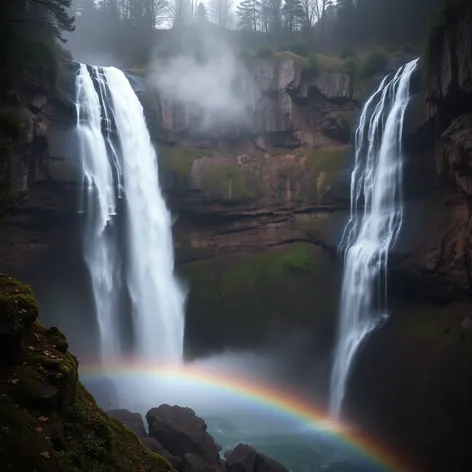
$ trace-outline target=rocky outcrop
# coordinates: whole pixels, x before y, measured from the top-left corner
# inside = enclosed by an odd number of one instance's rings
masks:
[[[66,338],[56,327],[46,328],[37,321],[38,309],[31,288],[10,277],[0,274],[0,453],[2,470],[20,472],[54,472],[102,470],[106,472],[129,472],[139,470],[151,472],[172,472],[172,467],[164,458],[147,450],[133,433],[99,409],[91,396],[78,381],[78,364],[76,358],[69,352]]]
[[[277,462],[246,444],[238,444],[235,449],[226,451],[224,455],[227,461],[221,458],[219,453],[221,449],[207,431],[207,426],[204,420],[196,415],[192,409],[178,406],[163,405],[150,409],[146,416],[149,426],[150,437],[141,434],[140,439],[149,449],[168,459],[177,472],[288,472],[286,468]],[[140,415],[126,410],[116,410],[107,412],[116,417],[126,426],[131,426],[141,432],[142,420]]]
[[[170,454],[182,458],[181,468],[182,472],[204,472],[208,471],[215,472],[224,471],[219,454],[219,448],[212,437],[207,431],[207,426],[205,421],[197,416],[192,409],[176,406],[162,405],[157,408],[150,409],[146,416],[149,427],[149,435],[157,440]]]

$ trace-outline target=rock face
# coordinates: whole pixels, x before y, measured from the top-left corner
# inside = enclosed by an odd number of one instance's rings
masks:
[[[171,142],[183,142],[187,140],[228,140],[252,138],[262,143],[295,147],[305,144],[313,144],[316,135],[322,133],[329,137],[348,143],[350,126],[356,107],[356,98],[350,75],[341,71],[343,64],[338,64],[339,72],[320,71],[316,74],[305,69],[300,63],[303,59],[289,53],[282,53],[271,58],[261,59],[253,58],[245,64],[241,62],[234,63],[234,81],[239,87],[230,87],[225,98],[227,106],[216,109],[190,101],[181,100],[179,95],[170,97],[166,87],[159,89],[155,99],[148,97],[144,101],[149,117],[157,126],[160,140]]]
[[[192,409],[176,406],[163,405],[152,409],[145,415],[149,425],[149,434],[159,442],[171,454],[182,458],[182,470],[203,472],[209,470],[213,472],[223,470],[219,454],[219,448],[212,437],[207,431],[207,426],[204,420],[198,417]]]
[[[471,298],[471,202],[472,123],[470,115],[472,100],[472,7],[469,1],[450,2],[444,12],[441,24],[432,32],[428,52],[422,60],[428,122],[404,143],[408,161],[405,170],[405,204],[406,216],[401,236],[391,257],[389,283],[393,296],[389,297],[391,316],[384,326],[371,335],[354,366],[346,407],[348,414],[407,455],[419,459],[417,470],[469,470],[472,466],[472,455],[466,438],[470,437],[472,421],[470,402],[472,339],[468,330]]]
[[[472,10],[468,1],[455,2],[443,11],[444,22],[434,30],[430,40],[429,53],[423,60],[423,68],[426,69],[425,94],[428,115],[433,126],[435,142],[435,148],[430,150],[430,160],[435,163],[440,180],[440,186],[435,204],[437,217],[430,217],[428,234],[423,241],[423,249],[416,252],[417,269],[432,273],[443,282],[445,297],[460,296],[468,296],[472,291],[470,264],[472,253],[472,241],[470,237],[470,216],[472,197],[472,124],[472,69],[471,65],[472,53]]]

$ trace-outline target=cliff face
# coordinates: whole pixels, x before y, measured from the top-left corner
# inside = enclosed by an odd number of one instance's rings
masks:
[[[75,203],[73,194],[65,190],[66,182],[73,182],[75,178],[75,162],[76,153],[74,144],[68,137],[76,122],[74,104],[33,83],[25,83],[11,91],[4,106],[22,122],[26,130],[25,137],[20,146],[16,147],[8,158],[8,168],[9,191],[14,197],[14,204],[7,208],[8,217],[3,221],[0,231],[0,257],[2,261],[2,269],[20,275],[40,261],[45,252],[57,242],[65,226],[70,223],[70,216],[74,211]]]
[[[391,260],[392,273],[389,282],[393,295],[389,300],[391,316],[382,329],[373,333],[354,366],[348,399],[348,410],[359,421],[381,435],[387,435],[392,445],[397,444],[399,449],[420,459],[418,470],[469,470],[472,463],[470,448],[466,438],[470,437],[472,420],[470,405],[471,372],[470,363],[472,348],[470,305],[471,283],[471,201],[472,124],[470,115],[472,100],[472,11],[470,2],[450,2],[441,22],[432,33],[428,54],[421,61],[428,121],[404,143],[407,154],[405,200],[406,217],[399,244],[394,249]]]
[[[472,187],[471,173],[472,151],[472,123],[470,114],[472,102],[472,37],[471,33],[472,13],[467,2],[453,2],[444,12],[442,22],[432,31],[428,52],[422,60],[422,65],[425,88],[424,92],[428,122],[423,131],[423,135],[411,149],[413,174],[416,182],[429,187],[427,191],[423,190],[417,200],[414,210],[420,217],[407,230],[408,248],[398,266],[409,272],[412,277],[424,279],[429,286],[429,292],[444,300],[469,296],[472,292],[470,264],[471,259],[470,218]]]
[[[230,88],[225,97],[210,110],[206,104],[182,100],[178,95],[171,98],[164,92],[157,95],[157,119],[161,134],[160,139],[169,142],[182,142],[190,140],[228,140],[240,138],[253,140],[256,146],[263,149],[271,145],[291,148],[306,144],[314,144],[321,134],[328,138],[347,143],[350,137],[350,128],[355,110],[355,94],[350,75],[340,72],[310,71],[301,63],[303,59],[289,53],[280,53],[284,55],[266,59],[253,59],[245,66],[239,63],[234,74],[234,82],[238,85]],[[207,100],[211,103],[211,97]]]

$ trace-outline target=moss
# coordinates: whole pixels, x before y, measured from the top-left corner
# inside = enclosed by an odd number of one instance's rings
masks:
[[[202,188],[207,197],[212,198],[222,198],[226,200],[237,202],[253,199],[257,196],[257,187],[253,185],[253,188],[251,188],[240,168],[235,165],[223,165],[221,166],[216,166],[206,171],[203,177],[202,184]]]
[[[329,189],[335,178],[341,170],[345,167],[349,153],[351,147],[347,146],[345,147],[319,148],[301,152],[297,157],[305,159],[305,165],[309,173],[309,199],[313,201],[318,201],[322,194]]]
[[[289,315],[292,327],[300,326],[306,328],[307,324],[321,330],[325,328],[329,319],[336,312],[337,296],[337,287],[331,276],[331,267],[325,255],[314,246],[302,242],[255,253],[224,256],[188,264],[185,271],[191,287],[187,308],[187,328],[204,343],[206,341],[217,347],[219,342],[229,343],[234,347],[247,347],[264,341],[269,326],[275,326],[279,320],[283,323]],[[251,329],[247,329],[249,322]]]
[[[315,266],[313,257],[308,248],[304,243],[294,244],[288,251],[276,252],[255,256],[245,262],[231,265],[224,270],[221,281],[220,292],[224,297],[233,294],[255,293],[262,284],[279,279],[293,272],[310,272],[314,270]]]
[[[14,358],[2,357],[0,363],[0,456],[2,460],[2,470],[16,472],[112,472],[132,472],[136,471],[157,472],[172,471],[171,467],[165,459],[147,450],[133,433],[99,409],[90,395],[78,381],[78,364],[76,358],[67,351],[67,342],[63,334],[56,328],[45,329],[36,319],[37,306],[30,288],[8,276],[0,276],[0,324],[5,333],[17,330],[17,322],[30,310],[27,326],[20,330],[19,351]],[[6,344],[0,343],[4,350]]]
[[[165,170],[174,173],[183,178],[187,179],[190,175],[190,171],[194,160],[206,154],[198,150],[181,146],[170,146],[161,144],[158,149],[159,159],[159,165],[164,167]]]

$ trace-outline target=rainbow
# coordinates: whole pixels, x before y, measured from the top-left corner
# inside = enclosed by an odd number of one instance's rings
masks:
[[[83,377],[90,379],[96,377],[106,376],[112,379],[126,378],[159,377],[172,380],[189,382],[199,386],[216,388],[271,408],[283,414],[296,418],[318,430],[325,430],[339,439],[348,446],[356,450],[364,456],[393,472],[412,472],[411,468],[407,466],[405,461],[398,456],[377,443],[367,436],[330,419],[325,412],[295,394],[270,385],[244,378],[239,374],[235,375],[195,367],[190,364],[186,366],[163,365],[128,360],[106,364],[106,369],[99,364],[81,361],[80,366],[80,372]]]

